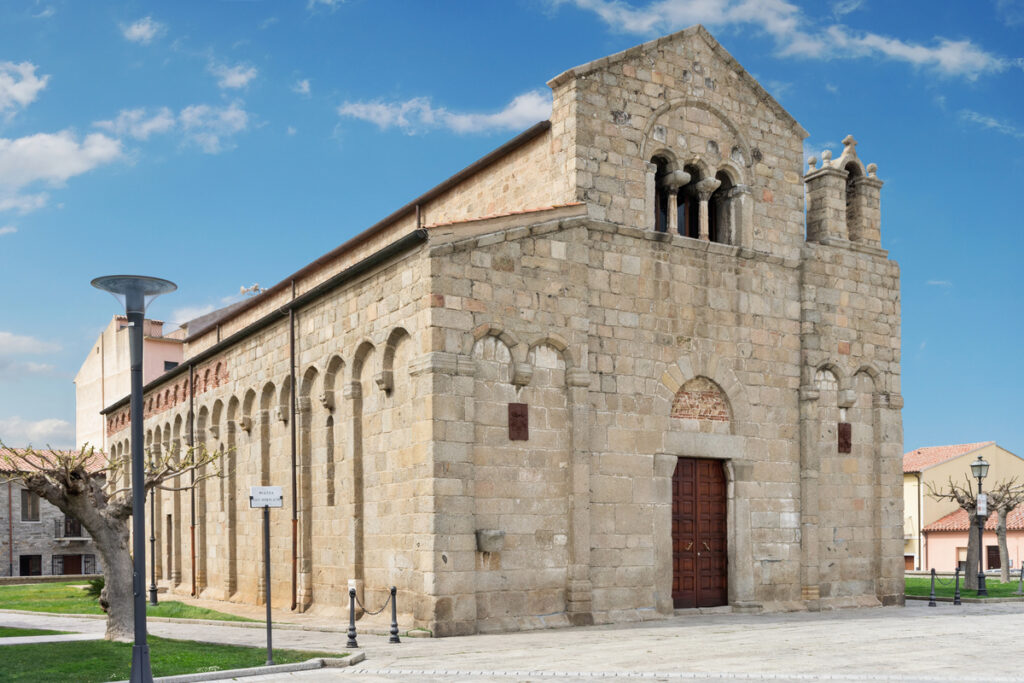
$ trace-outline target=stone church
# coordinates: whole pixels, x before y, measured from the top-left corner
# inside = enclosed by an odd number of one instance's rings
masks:
[[[737,610],[788,610],[903,602],[899,270],[880,245],[880,180],[848,136],[840,154],[802,161],[803,128],[699,25],[566,71],[552,79],[552,115],[262,294],[189,326],[183,363],[145,386],[146,447],[176,454],[192,444],[223,452],[223,475],[156,497],[156,576],[170,591],[253,604],[262,600],[261,513],[248,507],[250,485],[282,485],[286,507],[272,512],[272,584],[274,605],[329,613],[346,609],[349,579],[369,610],[383,603],[390,585],[398,588],[400,623],[439,635],[663,618],[677,608],[728,605]],[[128,397],[103,409],[113,457],[128,457]]]

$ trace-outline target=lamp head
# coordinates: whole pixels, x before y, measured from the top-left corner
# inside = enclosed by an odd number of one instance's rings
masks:
[[[983,459],[980,454],[977,459],[970,466],[974,477],[980,480],[987,476],[987,474],[989,467],[989,463]]]
[[[175,291],[178,287],[174,283],[163,279],[145,276],[123,275],[101,276],[92,280],[91,284],[98,289],[111,293],[127,311],[144,313],[150,302],[159,295]]]

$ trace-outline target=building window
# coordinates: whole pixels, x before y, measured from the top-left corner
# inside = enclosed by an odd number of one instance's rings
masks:
[[[19,576],[37,576],[42,575],[42,564],[41,555],[21,555],[19,558]]]
[[[727,173],[720,171],[714,177],[721,183],[711,196],[708,207],[709,233],[710,242],[731,243],[732,239],[734,216],[733,200],[730,196],[730,192],[733,188],[733,182]]]
[[[666,232],[668,229],[669,189],[663,184],[663,180],[669,172],[669,164],[668,160],[660,156],[656,156],[651,159],[651,163],[656,166],[655,177],[655,199],[654,197],[655,229],[658,232]]]
[[[180,363],[173,361],[164,361],[163,366],[165,372],[169,371],[177,367]]]
[[[21,492],[21,521],[35,522],[40,521],[39,498],[35,493],[23,489]]]

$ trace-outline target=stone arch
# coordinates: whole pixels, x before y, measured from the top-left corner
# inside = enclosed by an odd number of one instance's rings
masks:
[[[721,109],[705,100],[692,97],[683,97],[671,100],[656,109],[649,118],[643,130],[641,148],[644,152],[643,157],[649,159],[651,155],[647,153],[648,147],[654,148],[654,143],[660,142],[653,139],[652,131],[665,114],[677,109],[691,107],[704,110],[721,121],[732,136],[748,167],[752,165],[753,160],[749,143],[741,131],[726,113]]]
[[[328,360],[326,364],[323,379],[323,392],[319,399],[328,411],[333,412],[339,403],[336,394],[338,378],[344,378],[344,362],[340,355],[334,354]]]
[[[730,417],[730,432],[735,433],[737,424],[749,422],[751,414],[751,408],[745,387],[738,379],[731,366],[721,363],[715,353],[708,351],[696,351],[678,358],[674,363],[669,364],[661,378],[656,398],[662,402],[662,414],[669,415],[676,394],[685,383],[697,377],[705,377],[719,387],[728,402]]]
[[[270,465],[271,413],[274,405],[276,390],[274,382],[266,382],[263,387],[261,392],[259,410],[259,480],[262,486],[269,485]]]
[[[700,431],[728,433],[732,418],[732,412],[727,395],[718,384],[706,376],[698,375],[682,384],[674,395],[670,414],[673,418],[696,422]],[[720,423],[720,428],[715,423]]]
[[[317,438],[319,434],[313,430],[314,414],[319,412],[310,397],[317,395],[320,384],[320,373],[315,365],[310,365],[304,371],[299,382],[297,397],[297,452],[296,457],[297,497],[296,504],[299,528],[298,533],[298,576],[297,601],[303,610],[313,601],[313,533],[315,509],[314,504],[314,474],[313,451],[322,452]],[[319,519],[319,523],[324,524],[327,520]]]
[[[518,337],[497,323],[486,323],[477,327],[473,331],[472,336],[468,341],[465,351],[467,355],[473,355],[473,350],[477,342],[487,336],[495,337],[500,340],[509,350],[512,362],[521,362],[525,360],[527,350],[521,346]]]
[[[350,383],[345,390],[350,399],[351,411],[351,432],[352,455],[350,471],[352,510],[350,517],[352,525],[352,545],[350,551],[351,575],[361,587],[365,579],[365,502],[364,459],[375,450],[368,443],[366,416],[367,403],[375,403],[378,397],[369,395],[369,373],[375,348],[369,340],[364,340],[357,347],[352,360],[350,371]]]
[[[227,499],[225,503],[227,514],[226,570],[224,582],[225,598],[229,598],[238,590],[238,555],[237,540],[239,532],[238,521],[238,505],[240,498],[238,494],[238,461],[237,427],[240,414],[241,403],[237,396],[231,396],[227,402],[225,431],[226,449],[222,456],[226,481]]]
[[[826,361],[821,363],[815,368],[813,380],[814,386],[819,390],[826,390],[830,389],[838,391],[840,387],[844,386],[845,376],[841,368],[837,363],[830,361]]]
[[[530,355],[538,346],[545,345],[551,346],[559,352],[563,359],[566,371],[573,370],[576,366],[569,344],[560,336],[550,332],[549,334],[536,340],[530,344],[527,354],[528,359]]]
[[[376,377],[376,382],[379,388],[387,393],[392,391],[394,384],[394,363],[395,351],[398,345],[404,340],[411,340],[411,335],[402,327],[395,327],[389,334],[383,350],[381,373]]]
[[[173,478],[173,486],[175,490],[171,493],[170,512],[171,519],[167,529],[168,537],[166,552],[166,565],[169,569],[171,585],[177,585],[181,584],[182,570],[182,564],[181,543],[184,526],[182,522],[182,491],[182,479],[180,475]],[[183,432],[185,420],[180,412],[174,419],[172,429],[171,455],[172,461],[176,464],[180,462],[182,447]]]

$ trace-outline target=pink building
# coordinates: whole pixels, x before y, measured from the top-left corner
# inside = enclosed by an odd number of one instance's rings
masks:
[[[925,570],[953,571],[959,562],[962,568],[966,562],[968,539],[968,533],[977,533],[976,527],[971,530],[967,512],[962,509],[958,510],[924,527],[923,531],[926,539]],[[1019,570],[1024,552],[1024,509],[1018,508],[1010,512],[1007,519],[1007,548],[1011,569]],[[1000,562],[996,532],[997,516],[993,511],[987,519],[983,540],[985,569],[1000,569]]]

